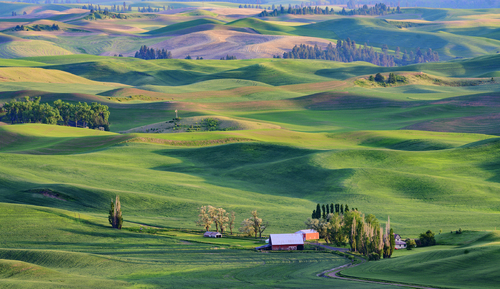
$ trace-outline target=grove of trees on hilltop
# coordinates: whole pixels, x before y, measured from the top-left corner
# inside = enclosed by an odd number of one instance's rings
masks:
[[[136,52],[134,57],[143,59],[147,60],[152,59],[169,59],[173,58],[171,52],[165,49],[159,49],[149,48],[145,45],[141,46],[140,50]]]
[[[406,65],[415,63],[434,62],[439,61],[439,56],[437,52],[433,52],[430,48],[424,53],[418,47],[416,54],[411,51],[409,55],[406,50],[402,56],[399,47],[395,51],[394,55],[389,54],[387,45],[382,45],[382,53],[376,51],[365,43],[364,46],[358,45],[348,38],[345,40],[338,40],[335,47],[331,42],[324,51],[316,45],[312,46],[302,44],[298,46],[296,45],[288,52],[284,52],[282,56],[274,56],[275,58],[298,59],[317,59],[344,62],[365,61],[379,66],[390,67],[401,65]]]
[[[23,101],[14,100],[3,105],[3,108],[6,112],[6,117],[12,124],[27,123],[42,123],[54,125],[64,125],[68,126],[96,128],[102,127],[109,132],[109,115],[110,117],[109,107],[95,102],[90,105],[83,103],[72,104],[58,100],[51,105],[48,103],[40,103],[42,97],[35,97],[33,100],[26,96]]]

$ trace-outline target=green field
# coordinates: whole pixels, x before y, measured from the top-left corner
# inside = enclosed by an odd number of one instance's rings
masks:
[[[369,279],[378,279],[411,284],[418,284],[451,288],[496,288],[499,278],[495,271],[496,264],[500,253],[499,244],[499,231],[490,232],[486,235],[482,232],[466,232],[464,234],[476,236],[477,240],[470,242],[464,242],[461,235],[446,233],[438,236],[438,240],[445,239],[449,242],[454,239],[457,246],[438,246],[425,248],[408,251],[412,254],[402,254],[392,259],[379,262],[371,262],[365,265],[343,271],[343,275]],[[451,272],[445,275],[441,272]],[[436,267],[441,268],[436,271]]]
[[[263,240],[239,235],[239,225],[255,209],[269,225],[263,235],[294,232],[303,229],[317,203],[340,203],[377,217],[383,225],[389,216],[393,230],[404,238],[415,238],[429,229],[436,232],[437,246],[396,251],[391,259],[365,263],[341,272],[344,276],[442,288],[496,288],[498,283],[500,188],[500,98],[499,9],[447,9],[405,8],[403,14],[355,17],[336,15],[285,15],[263,18],[255,16],[261,9],[238,9],[239,3],[219,2],[125,2],[134,10],[120,12],[120,19],[87,20],[80,4],[39,4],[0,2],[0,106],[15,99],[40,96],[43,104],[61,99],[72,104],[97,102],[110,106],[109,131],[32,123],[10,125],[10,118],[0,109],[0,288],[189,288],[197,286],[212,288],[388,288],[394,286],[318,277],[320,272],[351,263],[351,259],[307,245],[304,252],[256,252],[253,248],[265,244]],[[431,48],[439,53],[441,61],[385,68],[368,63],[250,57],[234,60],[155,59],[150,61],[131,57],[143,44],[156,49],[166,48],[176,55],[197,55],[208,49],[230,55],[244,49],[253,55],[279,54],[304,40],[310,45],[349,38],[360,44],[369,42],[379,54],[386,43],[390,52]],[[199,206],[213,205],[236,213],[234,235],[218,239],[202,238],[202,228],[196,225]],[[122,230],[111,229],[107,218],[111,199],[120,196],[124,219]],[[368,79],[380,72],[386,79],[391,72],[405,79],[404,83],[375,83]],[[200,126],[208,118],[219,120],[216,131],[183,132]],[[32,27],[56,23],[60,31],[37,31]],[[136,9],[149,6],[161,12],[138,13]],[[178,113],[177,129],[166,128]],[[101,8],[111,9],[117,3],[103,2]],[[30,26],[30,31],[15,30],[16,25]],[[289,2],[271,1],[265,7]]]

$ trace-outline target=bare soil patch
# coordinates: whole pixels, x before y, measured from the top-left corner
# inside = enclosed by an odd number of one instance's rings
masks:
[[[270,58],[274,55],[280,55],[291,50],[294,45],[305,44],[324,48],[331,42],[320,38],[296,36],[266,35],[221,29],[217,29],[190,33],[174,37],[151,46],[156,49],[166,49],[172,52],[173,58],[184,58],[188,55],[195,57],[200,56],[206,59],[219,59],[228,55],[233,55],[240,59],[265,58]],[[124,55],[129,56],[133,56],[132,52]]]

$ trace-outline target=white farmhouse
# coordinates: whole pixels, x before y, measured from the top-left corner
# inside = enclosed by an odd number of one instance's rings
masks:
[[[406,242],[401,240],[401,238],[399,234],[394,234],[395,240],[395,248],[396,250],[401,249],[405,249],[407,247]]]

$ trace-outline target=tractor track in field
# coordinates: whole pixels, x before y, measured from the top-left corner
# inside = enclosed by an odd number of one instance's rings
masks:
[[[425,286],[415,285],[400,283],[396,283],[380,281],[375,281],[355,278],[351,277],[347,277],[339,276],[338,274],[345,269],[354,267],[359,266],[367,262],[365,259],[358,256],[352,255],[362,262],[361,263],[355,264],[351,263],[347,264],[327,270],[317,274],[317,277],[332,278],[340,279],[342,280],[360,282],[376,284],[403,287],[411,288],[428,289],[437,289],[439,288]],[[316,243],[317,246],[330,250],[342,252],[346,253],[348,249],[332,247]]]

